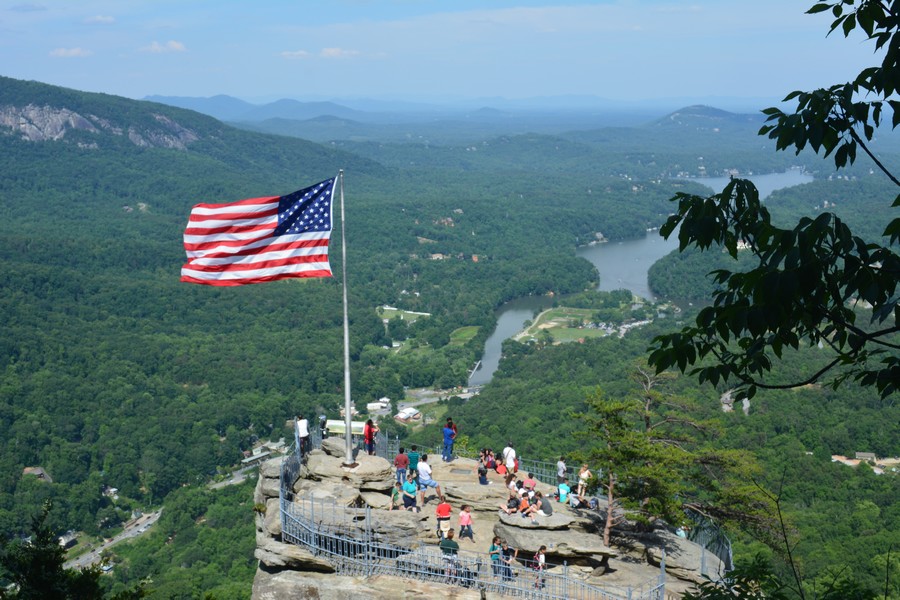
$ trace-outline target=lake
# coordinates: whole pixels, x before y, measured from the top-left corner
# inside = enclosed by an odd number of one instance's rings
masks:
[[[651,300],[655,299],[650,291],[647,279],[648,270],[655,262],[678,247],[676,234],[665,240],[656,231],[642,238],[606,243],[576,248],[576,255],[585,258],[593,264],[600,274],[600,282],[597,289],[603,291],[626,289],[637,295]],[[508,302],[497,310],[498,323],[496,328],[486,342],[484,352],[480,363],[469,379],[469,386],[485,385],[490,381],[499,364],[503,341],[523,330],[525,321],[532,319],[542,310],[551,306],[554,299],[547,297],[525,297]],[[745,176],[758,187],[760,197],[764,199],[775,190],[811,182],[814,177],[798,170],[791,170],[783,173]],[[690,180],[706,186],[718,193],[730,182],[728,177],[700,178]]]

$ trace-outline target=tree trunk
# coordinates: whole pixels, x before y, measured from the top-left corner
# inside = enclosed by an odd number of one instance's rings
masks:
[[[615,479],[611,471],[608,475],[609,481],[607,487],[607,498],[608,504],[606,518],[603,535],[603,542],[605,546],[609,547],[610,543],[610,534],[614,521],[615,496],[614,495]]]

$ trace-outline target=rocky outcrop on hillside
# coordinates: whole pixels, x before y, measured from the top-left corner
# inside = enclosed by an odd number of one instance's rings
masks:
[[[164,115],[153,114],[156,126],[137,127],[133,125],[123,126],[92,114],[83,114],[64,108],[29,104],[25,106],[0,106],[0,127],[7,128],[25,140],[35,142],[63,140],[69,131],[81,131],[93,134],[107,133],[117,136],[126,136],[131,143],[137,146],[185,150],[189,144],[200,139],[198,134]],[[79,142],[80,147],[97,147],[101,139],[98,134],[97,142]]]
[[[530,559],[541,545],[547,545],[547,563],[567,564],[570,575],[594,586],[616,588],[640,587],[658,576],[663,547],[666,554],[667,592],[676,596],[701,579],[700,566],[705,563],[707,573],[717,573],[718,560],[708,553],[701,557],[701,548],[663,528],[650,532],[620,531],[612,547],[602,545],[602,511],[577,511],[555,502],[553,516],[539,517],[536,524],[524,517],[501,515],[498,509],[507,493],[500,476],[491,475],[491,486],[477,484],[474,461],[459,458],[452,463],[433,463],[434,478],[440,483],[453,509],[453,523],[462,504],[473,505],[475,541],[460,540],[461,556],[485,557],[493,535],[504,537],[519,550],[519,558]],[[288,597],[334,599],[355,598],[442,597],[483,598],[477,590],[384,575],[362,578],[334,574],[334,565],[301,547],[282,542],[279,499],[280,459],[262,464],[254,501],[258,507],[256,558],[260,561],[253,587],[254,600]],[[431,492],[421,513],[387,510],[392,479],[390,463],[376,456],[358,455],[355,468],[343,467],[344,446],[341,440],[325,440],[322,450],[313,450],[292,487],[294,498],[315,498],[346,507],[371,507],[372,541],[402,546],[424,543],[425,550],[437,544],[434,509],[439,499]],[[316,522],[327,522],[330,516],[316,514]],[[504,598],[488,591],[486,597]]]

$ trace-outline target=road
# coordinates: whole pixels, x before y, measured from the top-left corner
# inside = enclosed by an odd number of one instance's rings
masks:
[[[80,569],[100,562],[102,557],[102,553],[107,549],[124,540],[131,539],[143,534],[148,528],[157,522],[161,514],[162,508],[158,511],[143,515],[126,523],[123,531],[116,536],[105,541],[98,546],[94,547],[88,552],[68,561],[64,564],[64,568],[69,569]]]
[[[208,488],[214,490],[223,488],[229,485],[236,485],[244,482],[248,477],[248,473],[255,471],[258,467],[258,465],[253,465],[244,467],[234,472],[230,478],[224,481],[212,483],[208,484]]]

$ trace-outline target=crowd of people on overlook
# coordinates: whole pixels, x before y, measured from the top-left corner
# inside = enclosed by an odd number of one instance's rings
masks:
[[[533,473],[529,472],[520,478],[518,457],[511,440],[497,457],[492,449],[484,448],[480,452],[475,473],[480,485],[492,485],[487,476],[491,472],[501,476],[508,491],[508,502],[498,508],[501,513],[507,515],[518,514],[536,524],[541,517],[550,517],[553,513],[553,501],[565,503],[574,508],[588,508],[589,502],[585,499],[589,482],[593,475],[585,463],[578,472],[578,482],[574,490],[569,486],[568,469],[564,457],[560,457],[556,465],[557,485],[553,492],[546,494],[537,489],[538,482]],[[453,509],[444,496],[441,487],[433,478],[427,454],[419,454],[417,445],[412,445],[408,451],[402,446],[393,460],[396,476],[390,509],[421,512],[425,505],[425,493],[430,487],[436,491],[438,503],[435,509],[436,533],[448,576],[456,573],[458,566],[459,541],[466,538],[475,543],[471,505],[462,505],[458,514],[457,528],[451,527]],[[488,551],[494,575],[506,581],[512,579],[512,564],[517,560],[518,550],[510,547],[507,541],[495,536]],[[449,463],[453,460],[454,445],[458,432],[456,425],[449,417],[442,429],[443,439],[442,460]],[[546,546],[541,546],[530,563],[536,574],[535,586],[543,588],[544,582],[541,574],[545,567]]]

